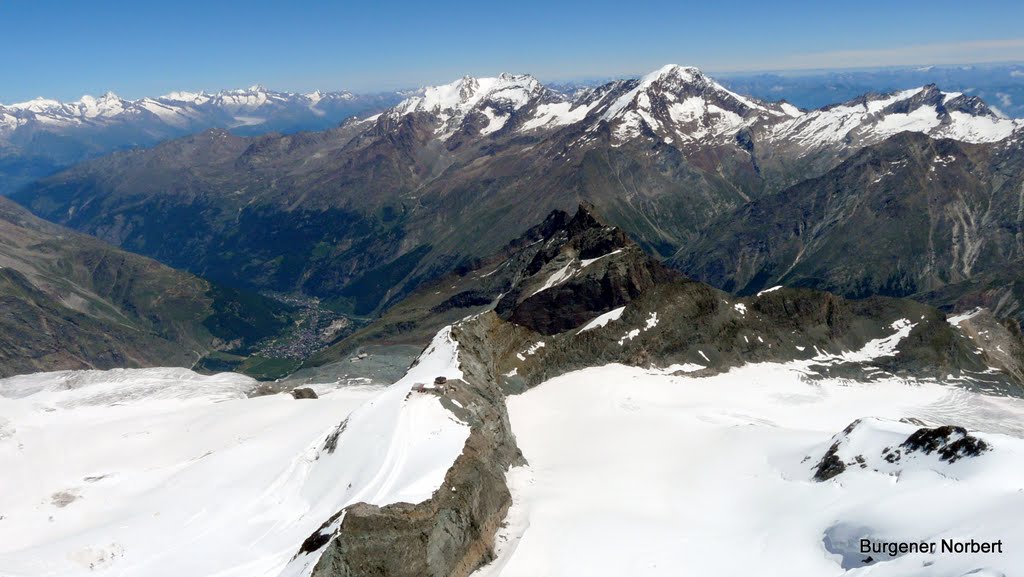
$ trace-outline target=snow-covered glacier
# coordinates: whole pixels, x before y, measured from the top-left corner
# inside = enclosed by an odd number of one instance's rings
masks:
[[[612,364],[564,374],[508,400],[509,417],[528,466],[512,469],[508,477],[514,500],[506,526],[499,535],[496,561],[476,572],[477,577],[591,576],[736,576],[740,575],[934,577],[1017,575],[1024,562],[1024,439],[1024,400],[984,395],[944,384],[886,379],[871,383],[807,378],[799,363],[750,364],[713,377],[701,378]],[[901,447],[915,431],[948,424],[962,425],[985,450],[945,460],[940,453]],[[861,538],[875,543],[934,542],[936,553],[867,555],[859,552]],[[1002,553],[942,553],[941,541],[966,542],[1001,542]],[[847,464],[842,472],[826,480],[815,479],[816,468],[834,444]]]
[[[437,395],[409,393],[414,381],[441,376],[459,377],[453,341],[443,332],[403,379],[393,385],[322,388],[317,400],[294,400],[289,394],[246,398],[256,381],[239,375],[202,376],[182,368],[45,373],[0,380],[0,575],[11,577],[102,575],[152,577],[167,576],[270,577],[307,574],[316,559],[298,554],[301,543],[337,512],[356,501],[382,505],[398,502],[416,503],[430,498],[463,448],[470,428],[442,406]]]

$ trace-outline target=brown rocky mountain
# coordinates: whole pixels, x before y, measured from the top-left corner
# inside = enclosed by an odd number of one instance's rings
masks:
[[[269,300],[212,285],[207,281],[160,264],[153,260],[121,251],[95,239],[39,219],[7,199],[0,197],[0,309],[0,376],[48,370],[155,366],[193,366],[201,357],[214,350],[245,351],[257,341],[281,329],[290,320],[288,309]]]
[[[333,307],[365,316],[395,303],[424,283],[493,253],[553,210],[570,210],[585,199],[653,254],[665,259],[698,237],[710,221],[748,202],[829,170],[858,150],[906,129],[982,143],[1003,142],[1019,125],[997,117],[979,101],[926,88],[888,95],[873,95],[823,110],[803,111],[784,103],[765,103],[730,92],[695,69],[669,65],[640,79],[617,81],[568,97],[548,90],[531,77],[465,78],[449,85],[428,89],[382,114],[324,132],[244,138],[216,131],[83,164],[23,191],[15,197],[39,215],[172,265],[234,286],[304,293],[324,298]]]
[[[997,146],[936,139],[907,132],[864,149],[826,174],[751,202],[711,223],[699,240],[684,247],[672,260],[676,266],[693,277],[738,294],[750,294],[777,284],[809,287],[854,297],[874,295],[913,296],[959,309],[982,304],[1006,314],[1021,314],[1015,296],[1003,291],[986,299],[969,295],[1005,286],[1012,294],[1016,276],[1012,273],[1024,257],[1020,198],[1024,185],[1024,140],[1011,138]]]

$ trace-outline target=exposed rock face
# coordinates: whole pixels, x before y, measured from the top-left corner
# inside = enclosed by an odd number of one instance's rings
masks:
[[[492,558],[494,536],[511,503],[511,496],[505,483],[505,470],[523,461],[510,428],[503,395],[494,385],[468,377],[469,382],[449,381],[456,389],[447,396],[459,402],[448,407],[471,424],[471,431],[462,454],[448,472],[442,485],[429,500],[416,504],[399,503],[382,507],[362,503],[347,507],[336,537],[329,541],[312,573],[313,577],[362,577],[366,576],[423,577],[464,577]],[[322,541],[307,544],[313,550],[323,545]],[[464,362],[469,366],[475,362],[462,355]]]
[[[934,139],[918,134],[903,133],[861,151],[829,172],[772,195],[762,196],[711,223],[700,240],[686,245],[671,261],[687,275],[728,291],[747,295],[777,284],[826,290],[852,298],[880,295],[917,298],[937,304],[975,300],[994,309],[998,306],[1019,315],[1021,310],[1009,306],[1019,292],[1016,281],[1024,255],[1021,242],[1020,197],[1024,179],[1024,159],[1020,141],[1011,141],[1000,147]],[[1015,274],[1006,275],[1009,266]]]
[[[955,324],[957,328],[982,350],[987,363],[991,366],[998,367],[1012,375],[1019,381],[1024,382],[1024,343],[1019,322],[1014,318],[998,318],[986,309],[976,309],[973,312],[951,318],[950,322]]]
[[[996,321],[973,338],[967,328],[950,326],[943,312],[910,300],[880,297],[856,300],[814,290],[785,288],[739,298],[667,271],[616,228],[609,226],[585,204],[573,218],[555,212],[538,240],[521,242],[519,253],[513,251],[424,290],[417,324],[439,328],[447,317],[429,313],[433,305],[466,288],[488,286],[489,294],[502,295],[493,312],[463,325],[463,332],[471,332],[469,326],[487,325],[476,357],[495,359],[486,377],[513,389],[538,383],[564,371],[612,362],[646,366],[690,365],[690,369],[716,373],[749,362],[802,360],[808,362],[818,374],[863,379],[870,373],[942,378],[950,374],[970,374],[974,386],[1012,394],[1021,387],[1024,345]],[[828,360],[895,334],[894,324],[905,324],[907,332],[890,354],[855,362]],[[615,316],[590,328],[586,326],[605,314]],[[499,285],[481,284],[503,275]],[[395,322],[386,315],[380,326]]]
[[[290,393],[294,399],[298,400],[301,399],[317,399],[318,396],[313,389],[306,387],[299,388],[293,389]]]
[[[647,255],[619,229],[607,224],[595,215],[591,206],[583,204],[565,229],[547,239],[524,273],[534,277],[512,289],[497,303],[496,310],[501,317],[545,335],[555,334],[578,326],[600,314],[629,302],[654,285],[676,279],[678,275]]]
[[[949,425],[913,429],[916,419],[905,419],[898,423],[869,418],[856,420],[833,438],[830,446],[813,467],[812,479],[821,482],[829,480],[851,470],[863,469],[897,475],[906,470],[921,469],[932,470],[955,478],[958,470],[948,467],[961,460],[979,457],[992,449],[990,444],[959,426]]]
[[[969,434],[963,427],[955,426],[943,426],[934,429],[924,428],[920,429],[911,435],[901,446],[907,454],[919,451],[925,454],[937,452],[941,460],[952,464],[963,457],[974,457],[991,449],[987,443]]]

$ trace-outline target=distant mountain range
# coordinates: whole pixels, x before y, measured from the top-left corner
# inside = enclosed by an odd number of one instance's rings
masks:
[[[9,194],[21,186],[85,159],[99,156],[113,151],[148,146],[211,128],[223,128],[242,135],[257,135],[270,132],[292,133],[302,130],[325,130],[353,116],[366,116],[391,107],[408,96],[425,93],[428,89],[359,94],[344,91],[301,93],[270,90],[258,85],[244,89],[226,90],[212,93],[179,91],[160,96],[130,100],[108,93],[100,97],[86,96],[72,103],[41,98],[19,104],[0,105],[0,195]],[[1024,118],[1024,64],[913,67],[827,72],[728,74],[718,79],[732,91],[768,101],[785,100],[801,108],[812,109],[850,100],[867,93],[889,93],[931,84],[988,101],[994,113],[1011,118]],[[583,91],[605,85],[608,81],[579,81],[548,84],[545,89],[568,99]]]
[[[15,574],[91,575],[114,566],[123,575],[424,576],[665,573],[670,566],[700,574],[864,574],[1003,575],[1024,564],[1024,553],[1001,548],[1023,534],[1008,495],[1020,493],[1024,381],[1024,124],[967,89],[942,90],[934,84],[869,91],[821,107],[750,96],[693,68],[667,65],[642,77],[584,87],[546,86],[528,74],[472,77],[370,102],[354,118],[340,119],[360,96],[273,95],[261,89],[124,101],[112,95],[68,104],[38,101],[13,108],[8,152],[20,137],[44,152],[49,171],[76,155],[98,155],[0,196],[0,449],[16,473],[0,493],[0,527],[13,542],[0,559]],[[895,554],[900,538],[964,545],[958,555]],[[181,368],[5,376],[42,371],[162,365],[253,374],[202,377]],[[25,148],[0,157],[15,169]],[[396,367],[409,367],[399,380],[385,377]]]
[[[694,68],[669,65],[638,79],[622,80],[570,93],[548,89],[531,76],[507,74],[491,78],[465,77],[447,85],[422,89],[390,109],[322,132],[252,137],[216,130],[84,163],[18,192],[13,197],[41,216],[219,282],[248,289],[299,292],[320,297],[337,309],[368,316],[396,303],[422,284],[494,253],[554,209],[568,210],[585,199],[653,254],[677,263],[683,271],[722,286],[729,280],[678,254],[713,232],[708,226],[742,207],[785,197],[810,198],[787,190],[815,178],[831,179],[834,171],[871,171],[849,179],[868,187],[847,190],[854,198],[871,190],[869,183],[885,173],[885,167],[851,160],[883,154],[869,151],[901,133],[919,133],[928,141],[960,143],[978,157],[995,158],[1021,144],[1022,121],[1001,117],[979,98],[930,85],[886,94],[869,93],[844,103],[811,110],[739,95]],[[1015,203],[1022,176],[1017,163],[973,163],[970,175],[998,203]],[[963,255],[978,250],[972,229],[953,218],[936,220]],[[930,280],[890,291],[901,295],[938,288],[965,277],[940,261]],[[957,198],[958,180],[913,181],[914,187],[927,185],[933,198]],[[900,263],[882,259],[872,274],[882,279],[901,278]],[[821,279],[804,283],[859,296],[865,292],[849,283],[830,284]],[[935,160],[927,153],[924,175]],[[956,209],[932,203],[933,211]],[[870,281],[867,287],[885,286],[886,281]]]
[[[733,73],[720,76],[721,81],[732,90],[769,100],[785,99],[801,107],[815,108],[851,99],[868,92],[890,92],[928,84],[937,84],[947,90],[962,92],[982,98],[1007,117],[1024,118],[1024,63],[1006,64],[992,64],[940,66],[891,67],[879,69],[793,72],[787,73]]]
[[[398,102],[402,98],[396,93],[355,95],[349,92],[316,92],[305,94],[271,91],[259,85],[244,89],[211,93],[174,92],[160,97],[128,100],[110,92],[100,97],[85,96],[72,103],[41,98],[18,104],[0,105],[0,195],[9,193],[32,180],[79,161],[118,150],[151,145],[211,128],[228,128],[240,134],[258,134],[275,131],[320,130],[334,126],[350,117],[380,110]]]

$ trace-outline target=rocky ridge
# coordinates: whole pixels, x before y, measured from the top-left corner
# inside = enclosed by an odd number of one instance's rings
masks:
[[[545,238],[528,246],[530,259],[517,259],[525,271],[508,296],[498,299],[496,309],[479,313],[451,326],[463,379],[457,381],[448,407],[473,426],[466,448],[431,499],[418,505],[398,504],[380,508],[357,503],[340,512],[307,540],[307,548],[322,552],[313,574],[319,577],[378,575],[466,576],[491,558],[494,534],[511,501],[503,473],[522,460],[509,426],[503,398],[565,372],[610,363],[620,363],[670,373],[704,376],[750,362],[789,362],[811,378],[826,376],[864,380],[893,375],[909,379],[942,378],[951,383],[1019,396],[1024,391],[1012,365],[986,353],[989,346],[959,331],[965,319],[949,319],[932,307],[901,299],[877,298],[855,301],[806,289],[774,288],[751,297],[736,298],[708,286],[673,275],[642,282],[637,272],[665,270],[585,205],[570,219],[553,215],[551,221],[564,223],[548,230]],[[901,440],[904,453],[932,455],[949,462],[987,450],[962,429],[923,429]],[[538,292],[559,288],[567,304],[578,294],[581,308],[568,307],[565,319],[556,319],[561,309],[534,300]],[[823,479],[840,469],[831,457],[841,452],[838,444],[835,451],[825,452],[817,469]],[[607,292],[593,293],[592,284],[612,287]],[[604,261],[595,274],[585,270]],[[596,318],[581,319],[583,310]],[[639,287],[635,294],[624,288]]]

